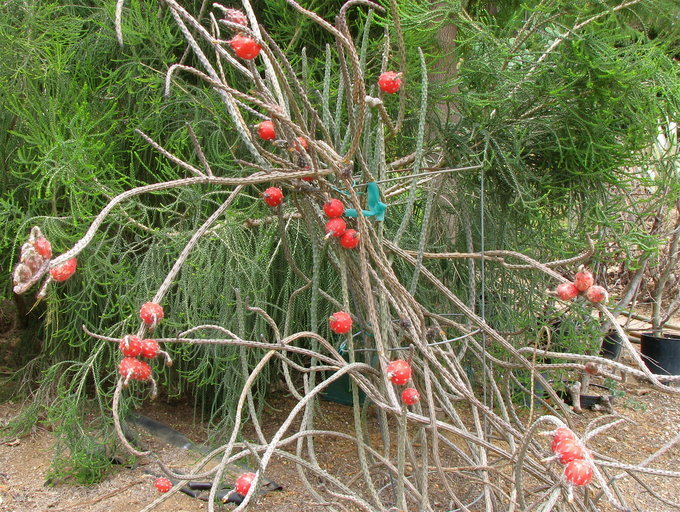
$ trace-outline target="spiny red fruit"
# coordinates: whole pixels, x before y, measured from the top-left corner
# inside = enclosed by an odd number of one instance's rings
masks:
[[[412,371],[409,363],[403,360],[396,360],[389,363],[387,367],[387,378],[393,383],[397,385],[404,385],[411,379]]]
[[[335,237],[342,237],[346,230],[346,224],[344,220],[340,217],[335,217],[327,221],[325,228],[326,233],[331,235]]]
[[[123,355],[127,357],[133,357],[137,356],[141,353],[142,349],[142,340],[138,336],[134,335],[126,335],[119,343],[119,348]]]
[[[356,247],[359,243],[360,239],[360,235],[356,230],[352,229],[347,229],[344,233],[340,239],[340,244],[345,248],[350,249]]]
[[[172,483],[168,479],[163,477],[160,477],[155,480],[154,485],[159,492],[163,493],[167,493],[172,487]]]
[[[237,56],[245,60],[252,60],[259,54],[261,47],[255,40],[242,34],[236,34],[229,42],[232,49],[233,49]]]
[[[341,217],[344,213],[344,206],[341,200],[333,198],[326,202],[323,208],[326,215],[330,218]]]
[[[124,357],[119,364],[119,373],[123,378],[144,381],[148,380],[151,375],[151,369],[148,364],[133,357]]]
[[[383,92],[390,94],[396,93],[400,89],[402,82],[401,78],[401,74],[393,71],[388,71],[381,74],[378,81],[378,85]]]
[[[300,136],[296,138],[296,142],[294,144],[294,149],[299,150],[300,145],[306,152],[308,150],[309,146],[308,141],[304,138]]]
[[[58,266],[53,268],[49,271],[54,281],[62,282],[70,278],[75,272],[77,263],[75,258],[71,258],[62,264]]]
[[[141,306],[140,310],[139,315],[143,322],[148,325],[154,327],[163,319],[164,315],[163,308],[159,304],[148,302]]]
[[[594,284],[594,278],[591,272],[583,270],[585,271],[580,271],[575,275],[574,284],[577,289],[581,292],[584,292]]]
[[[41,256],[46,259],[50,259],[52,256],[51,244],[45,237],[39,237],[34,240],[33,245],[37,253]]]
[[[256,476],[254,473],[242,473],[236,481],[234,487],[237,493],[245,496],[249,492],[252,482]]]
[[[560,443],[566,440],[572,440],[577,439],[573,431],[566,427],[559,427],[554,431],[553,435],[553,439],[551,448],[554,453],[557,453],[557,448]]]
[[[146,362],[135,359],[136,363],[135,365],[134,372],[131,378],[136,379],[134,380],[144,381],[148,380],[151,376],[152,372],[151,368]]]
[[[583,459],[589,453],[585,447],[576,439],[566,439],[559,443],[557,445],[554,450],[558,456],[558,460],[563,464],[576,460]]]
[[[608,294],[606,290],[602,286],[594,285],[586,290],[586,297],[590,302],[595,303],[605,302],[608,298]]]
[[[574,299],[578,295],[579,291],[573,283],[561,283],[556,290],[558,296],[561,300],[568,301]]]
[[[269,187],[264,191],[263,195],[263,199],[268,206],[273,207],[277,206],[281,204],[283,200],[283,193],[281,189],[277,187]]]
[[[226,8],[224,11],[224,19],[229,22],[241,25],[245,27],[249,26],[248,18],[241,10],[232,8]]]
[[[158,342],[152,339],[143,339],[140,344],[140,352],[141,356],[148,359],[152,359],[158,356],[160,349]]]
[[[577,460],[573,460],[566,465],[564,473],[566,479],[574,485],[581,486],[587,485],[591,482],[593,474],[593,469],[590,461],[581,459]]]
[[[407,388],[402,392],[401,397],[403,403],[407,405],[413,405],[417,403],[420,399],[420,395],[418,391],[414,388]]]
[[[121,360],[118,368],[119,374],[125,379],[133,377],[136,367],[136,363],[139,361],[133,357],[126,357]]]
[[[343,334],[347,333],[351,330],[352,326],[352,320],[350,315],[345,312],[341,311],[335,313],[329,317],[329,326],[332,331],[337,334]]]
[[[259,137],[264,140],[274,140],[276,137],[275,127],[272,121],[267,120],[262,122],[257,125],[257,129]]]

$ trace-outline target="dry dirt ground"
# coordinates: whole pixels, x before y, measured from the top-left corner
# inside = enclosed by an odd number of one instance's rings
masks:
[[[147,461],[142,460],[135,469],[116,466],[101,484],[89,487],[63,483],[54,486],[46,485],[53,453],[54,440],[50,431],[36,427],[30,434],[18,439],[7,439],[0,435],[0,512],[57,512],[64,511],[87,512],[126,512],[139,510],[158,497],[152,478],[145,474],[144,469],[156,469]],[[631,463],[640,462],[680,432],[680,397],[671,397],[652,390],[643,382],[630,381],[620,387],[614,403],[615,412],[630,420],[591,440],[589,445],[595,452]],[[296,469],[291,463],[275,459],[266,476],[283,486],[283,490],[262,495],[251,509],[260,512],[271,512],[283,509],[306,512],[319,510],[300,482]],[[188,406],[167,404],[160,399],[143,410],[146,414],[185,434],[198,443],[205,439],[205,427],[192,421],[193,413]],[[357,466],[354,446],[343,441],[322,439],[316,445],[321,465],[331,468],[333,474],[346,478],[356,474]],[[619,484],[632,509],[653,512],[669,512],[680,508],[659,501],[628,477]],[[352,413],[350,407],[322,401],[317,428],[352,432]],[[264,434],[271,437],[296,402],[284,393],[271,397],[264,422]],[[170,466],[187,468],[199,455],[161,444],[152,438],[143,438],[145,442],[160,451]],[[643,480],[664,499],[680,504],[680,480],[644,475]],[[155,510],[162,512],[187,512],[207,510],[206,503],[178,493]],[[662,457],[653,463],[653,467],[674,470],[680,469],[680,445],[676,445]],[[574,429],[580,433],[589,422],[604,413],[586,411],[574,419]],[[20,410],[20,404],[0,403],[0,425]],[[225,505],[222,510],[232,510],[234,505]],[[604,503],[601,510],[614,510]],[[442,503],[436,510],[448,511]],[[479,508],[471,507],[471,511],[478,512]]]

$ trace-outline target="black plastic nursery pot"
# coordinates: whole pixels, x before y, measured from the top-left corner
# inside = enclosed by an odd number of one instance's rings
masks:
[[[623,346],[624,342],[616,331],[611,331],[604,337],[602,343],[600,352],[602,357],[613,360],[618,360],[620,354]]]
[[[680,334],[672,334],[664,333],[658,334],[650,332],[641,334],[641,355],[648,369],[653,373],[659,375],[680,375]]]

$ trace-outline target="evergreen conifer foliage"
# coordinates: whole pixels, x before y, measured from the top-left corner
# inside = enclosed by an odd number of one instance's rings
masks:
[[[55,210],[43,230],[52,239],[55,253],[34,263],[35,237],[23,241],[14,281],[15,294],[41,289],[53,322],[65,316],[71,330],[84,324],[84,334],[64,345],[72,357],[44,378],[59,382],[64,405],[82,404],[85,383],[92,379],[116,440],[133,455],[158,457],[133,446],[122,434],[126,408],[147,397],[191,391],[215,426],[222,462],[207,471],[205,458],[183,479],[212,478],[209,511],[230,463],[257,452],[258,468],[239,510],[250,505],[274,457],[293,460],[312,499],[372,510],[436,509],[435,501],[461,506],[484,501],[487,510],[551,508],[559,501],[592,510],[593,496],[569,483],[540,431],[546,424],[563,428],[570,410],[557,394],[560,379],[576,379],[593,363],[648,379],[653,387],[677,395],[670,378],[652,375],[628,343],[633,365],[615,364],[592,355],[602,324],[616,321],[606,304],[577,297],[565,306],[550,289],[569,281],[580,263],[607,260],[588,234],[623,244],[641,231],[636,221],[673,198],[677,175],[670,150],[653,161],[644,151],[653,143],[660,120],[677,108],[677,82],[666,50],[621,16],[640,2],[578,6],[556,1],[486,10],[476,3],[374,2],[363,0],[342,3],[333,22],[294,0],[275,3],[324,33],[331,43],[295,53],[247,0],[239,11],[224,5],[163,0],[157,11],[142,3],[118,0],[112,10],[115,27],[106,43],[110,55],[125,54],[128,66],[105,69],[98,75],[118,77],[75,92],[66,80],[44,79],[86,102],[102,100],[101,116],[93,121],[91,109],[72,104],[76,140],[98,153],[64,151],[92,172],[86,181],[74,165],[53,165],[42,151],[20,148],[37,179],[30,190],[67,189],[67,201],[54,192]],[[350,378],[360,484],[346,482],[318,464],[313,438],[338,434],[315,429],[316,401],[333,381]],[[260,433],[260,415],[270,377],[279,377],[298,402],[272,438],[241,443],[243,423],[250,421]],[[109,133],[95,130],[100,124],[113,131],[122,105],[101,98],[135,101],[123,89],[131,86],[150,107],[124,134],[134,151],[108,145]],[[435,81],[436,59],[426,37],[449,23],[455,24],[456,72]],[[636,218],[603,222],[626,201],[626,192],[641,184],[660,187]],[[586,467],[615,507],[625,506],[601,471],[612,463],[580,448],[578,464]],[[13,114],[24,123],[24,140],[49,130],[29,131],[50,105],[23,107],[14,97]],[[58,285],[53,271],[76,257],[78,264],[73,280]],[[380,419],[380,443],[374,443],[363,407],[372,407]],[[550,330],[556,317],[561,321],[556,347],[535,334]],[[390,70],[400,82],[381,92],[377,78]],[[573,438],[579,448],[614,422]],[[61,209],[75,220],[65,233],[56,229]],[[137,54],[148,29],[159,46]],[[630,461],[617,461],[615,467],[639,473],[649,470]],[[535,419],[535,386],[546,390],[538,399],[547,413]],[[332,197],[344,203],[341,216],[323,208]],[[91,188],[96,198],[86,208],[76,200]],[[96,159],[109,155],[110,173],[101,172]],[[179,490],[174,488],[144,508],[150,510]],[[456,120],[437,117],[445,101]],[[522,392],[531,395],[529,415],[523,413]],[[465,403],[472,421],[460,416],[456,403]],[[452,477],[445,467],[470,468]],[[148,349],[131,349],[133,335]],[[655,470],[657,475],[676,478],[678,472]],[[77,423],[76,407],[63,416]],[[329,233],[326,223],[344,216]],[[543,491],[525,492],[540,480]],[[298,453],[284,449],[299,439]],[[265,137],[257,127],[271,121]],[[82,479],[98,478],[97,467]],[[656,164],[653,175],[640,165]],[[153,73],[137,75],[147,65]]]

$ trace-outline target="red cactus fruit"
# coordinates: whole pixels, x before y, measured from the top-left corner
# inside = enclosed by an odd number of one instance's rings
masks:
[[[50,273],[54,281],[62,282],[70,278],[75,272],[77,263],[75,257],[70,259],[58,266],[50,269]]]
[[[332,198],[323,205],[324,213],[330,218],[334,218],[342,216],[344,213],[344,206],[342,202],[338,199]]]
[[[410,364],[403,360],[396,360],[389,363],[386,370],[388,379],[393,383],[397,385],[405,385],[411,378],[412,372]]]
[[[337,334],[343,334],[347,333],[351,330],[352,326],[352,321],[351,316],[347,313],[343,311],[340,311],[333,314],[329,319],[329,326],[332,331]]]
[[[52,256],[51,243],[44,237],[39,237],[34,240],[33,245],[37,253],[41,256],[46,259],[50,259]]]
[[[164,316],[164,312],[162,307],[158,304],[150,302],[147,302],[141,306],[140,310],[139,315],[143,322],[153,328],[162,320]]]
[[[283,200],[283,193],[281,189],[277,187],[269,187],[264,191],[263,195],[263,199],[268,206],[273,207],[277,206],[281,204]]]
[[[584,292],[594,284],[594,278],[591,272],[584,270],[578,272],[575,276],[574,283],[575,287],[581,292]]]
[[[136,362],[134,372],[132,378],[139,381],[146,381],[150,379],[152,372],[151,368],[146,362],[134,359]]]
[[[262,122],[257,125],[257,129],[259,137],[264,140],[274,140],[276,137],[275,127],[272,121],[267,120]]]
[[[137,356],[141,353],[142,349],[142,340],[138,336],[134,335],[127,335],[120,340],[119,344],[119,348],[122,353],[125,357],[133,357]]]
[[[300,136],[299,135],[293,145],[293,146],[295,150],[299,150],[301,146],[306,152],[308,150],[309,146],[308,141],[304,138]]]
[[[233,8],[225,8],[224,11],[224,19],[229,22],[241,25],[245,27],[249,26],[248,18],[241,10]]]
[[[593,473],[592,463],[589,461],[581,459],[577,459],[569,462],[566,466],[564,472],[565,478],[572,484],[578,486],[584,486],[590,483],[592,479]]]
[[[172,484],[169,479],[162,477],[160,477],[155,480],[154,485],[157,490],[162,493],[166,493],[172,488]]]
[[[234,490],[239,494],[245,496],[249,492],[252,482],[255,478],[257,474],[251,473],[242,473],[238,478],[235,483]]]
[[[352,229],[347,229],[341,237],[340,239],[340,243],[344,248],[351,249],[355,247],[359,244],[360,238],[359,234],[356,230]]]
[[[401,74],[393,71],[388,71],[381,74],[378,80],[378,85],[382,91],[389,94],[393,94],[397,92],[400,88],[402,84]]]
[[[140,352],[141,356],[148,359],[152,359],[158,356],[160,349],[158,342],[152,339],[143,339],[140,344]]]
[[[586,290],[586,297],[590,302],[595,303],[606,302],[608,299],[608,294],[606,290],[602,286],[594,285]]]
[[[558,296],[561,300],[568,301],[574,299],[578,295],[579,291],[573,283],[562,283],[557,287],[556,292]]]
[[[420,399],[420,395],[418,391],[414,388],[407,388],[402,392],[401,397],[403,403],[407,405],[413,405],[417,403]]]
[[[575,438],[573,439],[566,439],[556,445],[554,452],[558,455],[558,460],[563,464],[576,460],[585,458],[589,455],[589,451]]]
[[[557,446],[562,442],[566,440],[572,440],[577,439],[573,431],[566,427],[558,427],[553,433],[553,439],[551,448],[554,453],[557,453]]]
[[[261,46],[252,38],[242,34],[237,34],[228,42],[237,56],[245,60],[251,60],[258,56],[261,50]]]
[[[340,217],[334,217],[327,221],[325,228],[326,233],[335,237],[342,237],[346,230],[346,224],[344,220]]]

